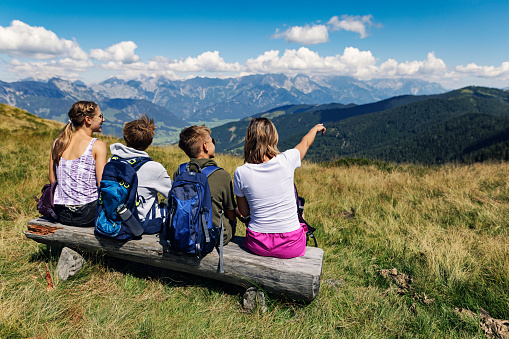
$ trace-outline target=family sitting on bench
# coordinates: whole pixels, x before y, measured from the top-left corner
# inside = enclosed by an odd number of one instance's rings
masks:
[[[235,234],[236,217],[249,218],[244,245],[246,249],[258,255],[282,258],[291,258],[304,255],[306,244],[305,233],[299,222],[294,187],[294,174],[318,132],[325,133],[325,127],[321,124],[314,126],[296,147],[281,153],[277,150],[278,136],[275,126],[266,118],[251,119],[246,135],[244,151],[245,164],[235,170],[233,185],[229,174],[223,169],[216,170],[208,178],[212,203],[212,221],[215,228],[223,224],[224,232],[223,243],[228,243]],[[49,167],[49,182],[58,181],[54,196],[54,211],[61,223],[73,226],[94,226],[98,204],[98,190],[107,160],[106,144],[91,136],[95,132],[99,132],[105,120],[98,105],[87,101],[80,101],[73,104],[69,112],[69,121],[53,144]],[[158,192],[166,199],[173,184],[164,166],[154,161],[147,161],[137,170],[138,182],[137,193],[141,198],[135,209],[141,224],[160,228],[164,225],[167,214],[167,207],[158,203]],[[215,141],[211,136],[211,130],[204,126],[192,126],[181,130],[179,146],[190,159],[190,170],[200,170],[209,166],[215,166]],[[152,142],[156,128],[153,121],[146,116],[124,124],[123,133],[126,145],[115,143],[110,146],[112,156],[123,159],[149,156],[145,151]],[[227,221],[221,223],[223,210]],[[176,170],[173,179],[179,174]],[[239,208],[235,204],[234,194]]]

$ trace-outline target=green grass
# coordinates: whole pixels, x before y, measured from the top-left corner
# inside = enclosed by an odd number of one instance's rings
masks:
[[[242,290],[237,287],[201,278],[112,259],[98,255],[87,255],[87,265],[79,274],[66,281],[59,281],[55,274],[60,250],[28,240],[23,234],[27,221],[38,216],[33,198],[47,180],[49,149],[60,127],[43,124],[39,121],[12,128],[28,120],[22,111],[10,114],[0,112],[6,124],[0,127],[0,275],[0,338],[275,338],[481,338],[485,336],[475,320],[463,320],[453,310],[459,306],[477,313],[482,306],[495,318],[509,319],[509,168],[506,163],[479,164],[468,166],[449,165],[428,167],[357,160],[346,160],[331,164],[321,165],[305,162],[296,172],[296,181],[300,194],[306,198],[306,220],[315,227],[319,244],[325,252],[320,293],[312,303],[306,304],[270,297],[267,313],[246,313],[241,306]],[[174,146],[149,148],[148,153],[171,173],[179,163],[186,161],[185,154]],[[414,280],[402,295],[397,285],[376,273],[378,269],[392,269],[412,275]],[[215,160],[231,174],[243,162],[241,158],[222,155]],[[46,265],[53,275],[55,290],[46,291]],[[354,209],[354,219],[344,219],[342,212]],[[428,305],[418,298],[424,294],[435,301]],[[118,139],[101,137],[109,145]],[[244,235],[245,229],[240,226],[239,233]]]

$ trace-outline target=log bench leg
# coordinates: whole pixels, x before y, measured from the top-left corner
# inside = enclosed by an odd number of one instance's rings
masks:
[[[256,287],[249,287],[246,291],[243,296],[243,305],[244,309],[250,312],[254,312],[258,310],[262,313],[267,312],[266,298],[265,293],[260,289]]]
[[[65,246],[62,250],[58,263],[57,268],[57,273],[60,280],[65,281],[70,277],[76,275],[82,268],[86,261],[80,254],[73,250]]]

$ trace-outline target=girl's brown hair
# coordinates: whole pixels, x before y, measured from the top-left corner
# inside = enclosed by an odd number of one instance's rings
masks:
[[[59,164],[59,161],[63,153],[69,145],[72,135],[76,130],[84,124],[86,115],[93,119],[96,112],[97,104],[93,102],[89,101],[78,101],[73,104],[70,109],[68,113],[69,121],[67,125],[63,128],[55,142],[52,151],[52,159],[55,166]]]
[[[278,138],[278,133],[273,123],[268,118],[256,118],[251,120],[246,132],[244,151],[244,161],[248,163],[258,164],[263,162],[265,156],[269,159],[271,159],[279,153],[277,148]]]

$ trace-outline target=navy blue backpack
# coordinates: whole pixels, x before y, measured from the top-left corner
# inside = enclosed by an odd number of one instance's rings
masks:
[[[219,239],[221,244],[223,237],[223,230],[222,225],[218,228],[214,227],[212,221],[212,202],[208,180],[208,176],[220,168],[216,166],[208,166],[202,169],[194,162],[186,163],[180,165],[168,197],[168,215],[166,224],[163,228],[163,235],[169,246],[173,251],[196,255],[199,259],[214,249]],[[190,171],[190,164],[197,168],[198,172]],[[220,265],[222,271],[222,257],[220,252]]]
[[[136,207],[139,203],[139,198],[137,194],[138,181],[137,172],[142,165],[151,160],[149,157],[141,157],[126,159],[119,158],[118,156],[113,156],[105,166],[100,184],[98,205],[96,217],[95,233],[99,235],[120,240],[129,240],[147,232],[143,229],[140,223]]]

